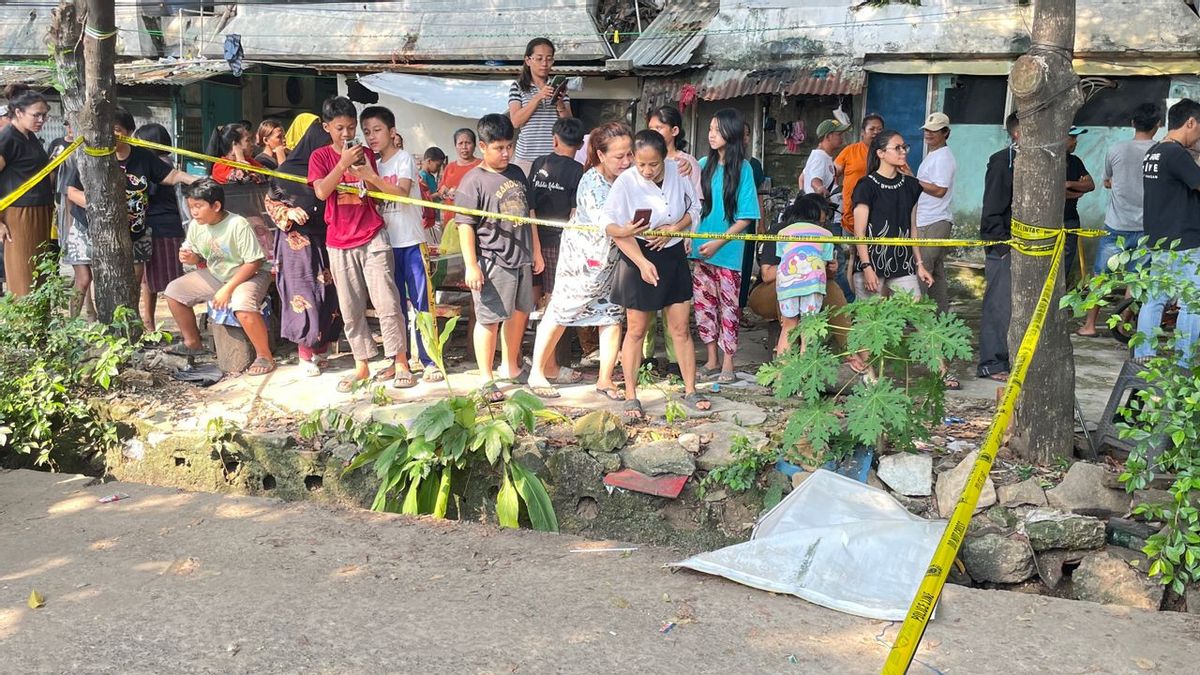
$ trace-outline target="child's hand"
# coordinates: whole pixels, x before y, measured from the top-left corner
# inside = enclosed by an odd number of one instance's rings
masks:
[[[340,163],[344,169],[360,164],[364,163],[365,158],[363,146],[359,145],[347,147],[341,152]]]
[[[533,274],[541,274],[545,268],[544,258],[541,252],[535,250],[533,256],[533,261],[532,270]]]
[[[214,295],[211,301],[212,306],[217,309],[224,309],[228,307],[232,297],[233,289],[226,285],[220,288]]]
[[[381,180],[375,170],[371,167],[369,163],[364,162],[357,164],[352,164],[349,168],[350,173],[362,179],[366,182],[376,182]]]
[[[477,264],[467,266],[465,272],[465,282],[469,289],[476,292],[481,291],[484,281],[484,277],[480,266]]]
[[[705,243],[706,244],[701,245],[698,251],[699,256],[703,258],[710,258],[717,253],[723,244],[725,242],[717,240],[713,240]]]
[[[181,263],[191,265],[197,265],[200,261],[200,257],[193,251],[180,248],[178,258]]]
[[[826,263],[826,269],[828,274],[837,274],[839,267],[836,257],[834,259]]]

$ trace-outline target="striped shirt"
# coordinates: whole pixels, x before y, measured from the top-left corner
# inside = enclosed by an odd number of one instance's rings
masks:
[[[530,161],[553,152],[553,136],[552,129],[558,118],[557,106],[553,100],[543,99],[527,122],[520,129],[516,146],[516,159]],[[517,102],[523,108],[538,91],[536,87],[522,91],[519,84],[515,81],[509,89],[509,103]],[[562,100],[569,105],[570,99],[564,92]]]

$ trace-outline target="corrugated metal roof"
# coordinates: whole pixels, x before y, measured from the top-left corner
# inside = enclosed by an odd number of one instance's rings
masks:
[[[420,74],[493,75],[503,74],[517,76],[521,71],[521,66],[514,64],[489,65],[485,64],[447,64],[433,63],[393,64],[373,62],[348,62],[346,63],[312,63],[304,66],[322,72],[353,73],[391,72]],[[581,65],[560,65],[556,63],[553,70],[554,74],[569,76],[582,75],[605,75],[610,72],[602,65],[587,66]]]
[[[635,68],[656,68],[685,66],[690,63],[694,52],[704,40],[704,29],[719,10],[720,3],[715,0],[703,0],[693,5],[675,6],[665,9],[647,26],[633,44],[620,57],[630,60]]]
[[[611,55],[588,10],[590,2],[560,0],[552,2],[531,2],[527,0],[461,0],[457,2],[376,2],[364,4],[330,3],[298,6],[278,5],[243,5],[202,51],[209,58],[222,55],[223,35],[239,33],[247,60],[325,61],[336,60],[389,62],[394,64],[457,61],[522,61],[527,41],[536,36],[548,37],[556,44],[558,62],[607,60]]]
[[[710,69],[696,77],[655,80],[647,79],[644,86],[645,96],[651,105],[659,105],[668,102],[678,101],[680,92],[685,85],[694,85],[699,100],[714,101],[759,94],[807,95],[816,96],[861,94],[865,80],[865,73],[858,66],[848,66],[841,70],[832,70],[826,66],[806,67],[782,67],[754,70],[736,70]]]
[[[142,61],[116,64],[115,71],[117,83],[121,85],[167,85],[181,86],[204,80],[214,76],[230,72],[228,65],[225,61],[209,60],[194,60],[190,61]],[[0,65],[0,84],[22,83],[43,87],[51,86],[54,80],[54,67],[49,65],[23,64],[14,66]]]

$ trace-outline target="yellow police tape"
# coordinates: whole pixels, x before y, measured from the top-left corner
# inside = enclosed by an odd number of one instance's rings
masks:
[[[1048,314],[1065,247],[1066,233],[1055,230],[1056,236],[1052,248],[1053,258],[1029,325],[1023,336],[1000,403],[972,471],[929,565],[882,670],[885,675],[900,675],[906,672],[913,658],[963,540],[981,492],[988,479],[991,467],[1008,427],[1030,363],[1037,348],[1042,329]],[[1013,220],[1013,229],[1027,235],[1051,232],[1043,228],[1038,228]]]
[[[12,193],[0,199],[0,211],[7,209],[10,205],[48,176],[51,172],[65,161],[69,155],[83,143],[83,138],[76,138],[71,144],[67,146],[61,154],[52,160],[44,167],[24,182]]]

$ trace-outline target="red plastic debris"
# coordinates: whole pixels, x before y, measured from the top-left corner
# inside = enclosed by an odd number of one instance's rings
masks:
[[[609,486],[618,487],[641,493],[674,499],[678,497],[689,476],[669,475],[656,477],[648,476],[631,469],[625,469],[619,472],[607,474],[604,478],[604,483]]]

